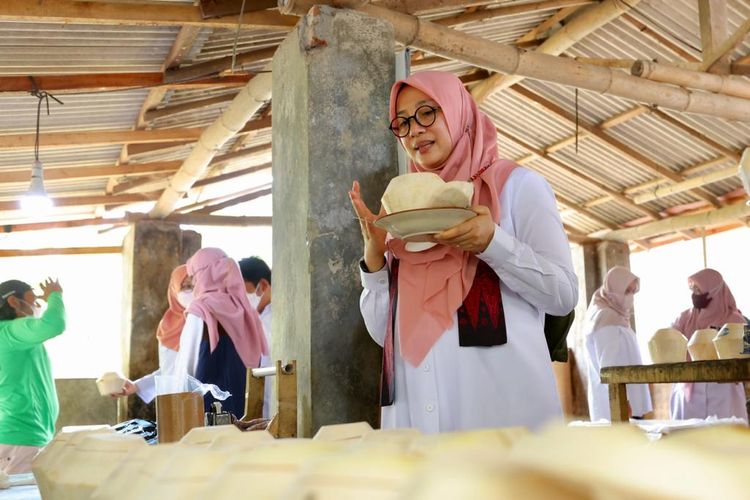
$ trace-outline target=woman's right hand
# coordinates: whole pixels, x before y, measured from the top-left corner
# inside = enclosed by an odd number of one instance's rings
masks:
[[[386,238],[387,232],[380,228],[376,227],[373,223],[378,217],[370,211],[364,202],[361,196],[359,183],[354,181],[351,192],[349,190],[349,196],[353,207],[359,221],[364,243],[364,258],[366,267],[371,273],[382,269],[385,264]],[[383,215],[386,213],[382,207],[378,215]]]
[[[38,297],[45,301],[48,301],[49,296],[51,293],[58,292],[62,293],[62,288],[59,283],[59,280],[53,280],[50,276],[43,282],[39,286],[42,291],[42,296]]]
[[[124,397],[137,393],[138,389],[135,383],[128,379],[126,379],[124,383],[123,387],[119,392],[110,394],[111,398]]]

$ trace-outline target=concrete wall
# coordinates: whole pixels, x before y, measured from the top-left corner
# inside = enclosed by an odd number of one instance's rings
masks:
[[[94,378],[90,379],[56,379],[55,383],[60,407],[60,413],[56,425],[58,431],[64,426],[81,425],[105,424],[112,425],[117,423],[117,401],[109,397],[103,397],[98,393]]]

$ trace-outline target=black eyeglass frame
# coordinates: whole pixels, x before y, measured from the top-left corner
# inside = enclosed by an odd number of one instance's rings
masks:
[[[411,126],[412,119],[419,125],[426,128],[431,126],[435,123],[437,116],[437,112],[442,109],[438,106],[432,106],[426,104],[418,107],[413,115],[406,117],[398,116],[392,120],[389,126],[389,130],[398,138],[402,138],[408,136]],[[433,113],[431,123],[422,123],[418,118],[419,112],[425,108],[429,108]],[[405,121],[406,125],[406,133],[399,135],[398,130],[400,127],[397,125]]]

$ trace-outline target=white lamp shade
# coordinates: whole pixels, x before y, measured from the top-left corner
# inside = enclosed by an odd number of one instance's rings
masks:
[[[35,160],[32,165],[32,175],[29,189],[26,194],[21,200],[21,208],[26,211],[42,211],[51,208],[53,204],[51,199],[47,195],[43,182],[43,175],[42,164],[39,160]]]

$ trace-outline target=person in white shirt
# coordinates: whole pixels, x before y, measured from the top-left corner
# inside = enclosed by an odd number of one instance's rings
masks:
[[[595,291],[587,312],[585,331],[588,373],[588,404],[591,421],[611,420],[608,385],[600,382],[600,371],[602,367],[616,366],[641,365],[642,361],[635,333],[630,325],[634,295],[639,289],[639,278],[623,266],[616,266],[609,270],[604,281],[604,285]],[[653,410],[648,384],[629,384],[626,389],[632,417],[640,418]]]
[[[264,260],[256,256],[242,259],[238,262],[243,279],[248,299],[252,306],[256,308],[260,316],[265,336],[269,349],[269,355],[261,357],[261,367],[272,366],[275,361],[271,355],[271,344],[272,306],[271,302],[272,296],[272,271]],[[269,406],[273,394],[274,378],[267,378],[264,385],[263,418],[268,420],[270,411]]]
[[[391,129],[407,152],[410,172],[434,172],[447,182],[455,180],[473,182],[474,192],[471,209],[478,215],[433,237],[438,246],[419,252],[409,252],[402,240],[386,239],[386,233],[372,224],[376,217],[363,202],[357,181],[349,194],[361,226],[365,246],[360,276],[364,288],[359,305],[370,336],[384,348],[381,388],[381,427],[416,427],[427,433],[490,427],[525,426],[535,429],[551,420],[561,419],[561,410],[543,329],[545,313],[564,316],[576,306],[578,290],[569,247],[552,191],[541,175],[498,157],[496,128],[453,74],[441,72],[420,72],[394,84],[391,94]]]

